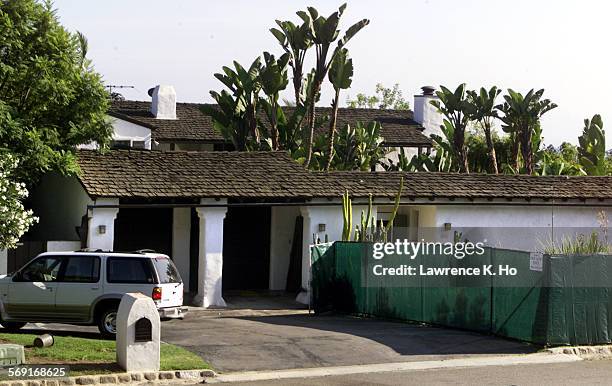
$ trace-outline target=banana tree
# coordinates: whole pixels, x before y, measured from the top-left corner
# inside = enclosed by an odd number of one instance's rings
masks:
[[[310,19],[308,15],[304,14],[304,19],[301,25],[297,25],[290,21],[284,21],[276,20],[276,23],[280,29],[275,28],[271,28],[270,31],[279,42],[285,51],[289,56],[289,64],[292,69],[293,77],[293,83],[296,107],[304,104],[303,90],[304,72],[303,70],[304,62],[307,52],[312,46],[312,42],[310,32]]]
[[[441,128],[449,140],[451,147],[451,153],[455,159],[458,167],[458,171],[464,173],[469,173],[469,168],[465,143],[465,132],[470,119],[468,113],[470,105],[466,97],[466,86],[464,82],[458,86],[454,92],[443,86],[440,86],[441,90],[436,93],[439,100],[434,100],[430,102],[439,112],[445,116],[444,123]]]
[[[328,143],[327,160],[325,170],[328,171],[331,166],[334,153],[334,144],[337,120],[337,115],[339,104],[340,91],[343,89],[347,89],[351,87],[353,72],[353,64],[348,55],[348,50],[344,49],[341,49],[332,62],[329,72],[329,80],[335,91],[335,96],[332,102],[332,113],[329,128]]]
[[[223,73],[217,73],[213,75],[226,86],[229,91],[223,90],[221,92],[211,91],[210,94],[217,103],[219,108],[209,105],[204,105],[201,109],[204,114],[211,116],[214,126],[226,139],[231,141],[237,150],[242,151],[249,150],[249,136],[254,142],[256,147],[260,146],[260,135],[257,118],[257,113],[259,98],[259,93],[261,89],[260,75],[261,67],[261,60],[258,56],[247,70],[234,60],[234,69],[224,66]]]
[[[497,158],[493,141],[492,134],[493,121],[497,116],[497,111],[495,107],[495,101],[497,97],[502,91],[494,85],[489,91],[482,87],[479,92],[473,90],[467,91],[467,98],[469,103],[468,108],[468,118],[479,123],[484,132],[490,160],[490,173],[498,174]]]
[[[282,55],[278,60],[272,55],[264,51],[264,64],[260,71],[260,76],[261,86],[265,96],[260,102],[268,118],[270,124],[271,150],[279,150],[280,146],[279,129],[278,130],[279,115],[284,115],[278,101],[280,92],[286,89],[288,84],[287,69],[287,65],[289,58],[289,54]]]
[[[312,7],[308,7],[308,12],[300,11],[297,13],[304,23],[308,23],[310,37],[314,45],[316,52],[316,61],[312,86],[309,91],[308,100],[308,125],[305,166],[309,167],[311,161],[312,155],[315,120],[315,103],[320,93],[322,84],[334,59],[350,40],[364,27],[369,24],[369,20],[364,19],[356,23],[347,29],[343,37],[338,40],[340,19],[346,7],[346,3],[339,7],[338,11],[334,12],[327,18],[319,15],[318,11]],[[336,47],[330,52],[332,44],[337,41]]]
[[[583,132],[579,139],[579,145],[578,150],[580,163],[588,175],[607,175],[608,171],[606,159],[605,136],[605,132],[603,129],[603,122],[601,116],[598,114],[589,119],[585,119]]]
[[[502,128],[506,132],[511,133],[514,137],[513,154],[515,169],[519,171],[519,147],[524,165],[524,169],[527,174],[533,174],[534,170],[534,156],[533,141],[534,133],[540,126],[540,119],[547,112],[558,106],[547,99],[542,99],[544,91],[543,89],[536,91],[532,89],[525,96],[508,88],[508,95],[504,96],[504,103],[495,107],[505,114],[500,118],[504,124]]]

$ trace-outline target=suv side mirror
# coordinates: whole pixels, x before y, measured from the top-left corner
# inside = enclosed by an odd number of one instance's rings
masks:
[[[12,279],[13,282],[19,282],[23,280],[22,275],[20,271],[18,271],[14,273]]]

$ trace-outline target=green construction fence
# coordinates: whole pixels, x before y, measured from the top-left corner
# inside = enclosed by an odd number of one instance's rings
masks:
[[[312,247],[312,304],[315,312],[330,310],[368,316],[420,322],[487,333],[542,345],[566,345],[603,344],[612,342],[612,256],[605,255],[583,256],[544,256],[541,271],[530,269],[530,252],[486,248],[484,255],[473,255],[463,259],[446,256],[415,256],[411,264],[432,267],[479,267],[484,265],[516,267],[518,274],[514,276],[425,276],[397,277],[364,275],[373,263],[371,243],[337,242],[330,245]],[[406,256],[386,255],[385,266],[397,266],[406,262]]]

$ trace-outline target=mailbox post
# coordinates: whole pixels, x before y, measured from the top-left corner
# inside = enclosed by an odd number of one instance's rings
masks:
[[[117,319],[116,352],[118,364],[126,371],[158,371],[160,366],[160,320],[158,311],[152,299],[140,293],[129,293],[123,296],[118,310]]]

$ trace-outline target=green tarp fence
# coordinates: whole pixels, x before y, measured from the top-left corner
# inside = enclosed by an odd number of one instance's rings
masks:
[[[420,322],[487,333],[543,345],[603,344],[612,342],[612,256],[544,256],[542,271],[530,269],[530,252],[488,248],[483,255],[473,255],[460,260],[450,256],[416,256],[410,264],[431,267],[480,267],[484,265],[516,267],[518,273],[514,276],[431,276],[397,277],[365,275],[376,261],[372,259],[372,243],[338,242],[312,248],[312,305],[316,312],[337,311],[369,316]],[[389,255],[384,258],[385,266],[397,266],[406,263],[406,256]]]

